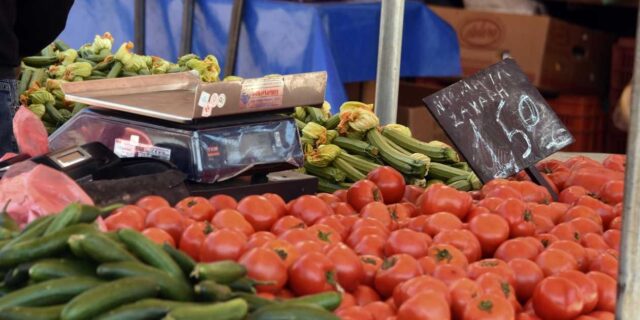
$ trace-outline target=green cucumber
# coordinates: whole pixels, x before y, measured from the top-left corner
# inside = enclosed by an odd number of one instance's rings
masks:
[[[8,243],[3,246],[3,249],[8,248],[13,245],[21,242],[37,238],[41,236],[55,216],[49,215],[39,218],[35,220],[30,223],[12,240]]]
[[[189,275],[194,269],[196,264],[195,260],[184,252],[175,248],[171,246],[166,243],[162,244],[162,248],[178,265],[181,269],[185,275]]]
[[[96,318],[96,320],[135,320],[158,319],[162,318],[174,308],[181,306],[196,305],[192,303],[182,302],[177,302],[169,300],[163,300],[152,298],[145,299],[132,303],[124,305],[109,311]]]
[[[256,293],[255,287],[256,283],[256,281],[247,277],[243,277],[241,278],[236,280],[228,284],[228,285],[233,291],[237,291],[251,293]]]
[[[175,307],[163,320],[201,320],[205,319],[226,320],[244,320],[248,312],[248,305],[246,301],[242,299],[234,299],[225,302],[210,304],[191,306]]]
[[[138,232],[130,229],[121,229],[117,233],[121,241],[126,245],[129,250],[146,263],[167,272],[171,275],[179,279],[185,278],[185,276],[178,264],[158,245],[150,240],[145,236]]]
[[[43,235],[45,236],[51,234],[60,230],[74,223],[78,214],[80,210],[80,203],[72,203],[63,209],[60,213],[56,214],[52,221],[48,226]]]
[[[295,298],[287,300],[283,303],[306,304],[310,304],[319,306],[329,311],[333,311],[338,308],[342,300],[340,293],[333,291],[331,292],[326,292]]]
[[[24,286],[28,282],[29,278],[29,270],[32,265],[31,261],[19,265],[7,272],[4,278],[4,285],[10,288],[19,288]]]
[[[116,278],[139,276],[146,276],[152,279],[160,288],[160,295],[165,298],[178,301],[190,301],[193,297],[193,290],[190,284],[188,284],[184,278],[177,278],[162,270],[137,262],[127,261],[101,264],[97,269],[97,273],[99,277],[111,279]]]
[[[106,262],[129,261],[138,261],[138,259],[132,254],[120,243],[111,239],[106,235],[98,233],[75,235],[69,241],[78,241],[81,248],[84,253],[95,261],[103,263]]]
[[[272,300],[267,299],[251,293],[241,292],[234,292],[233,295],[234,298],[240,298],[244,300],[248,303],[250,311],[254,311],[267,306],[275,304],[276,302]]]
[[[75,320],[92,319],[105,312],[126,304],[146,298],[154,297],[157,293],[159,289],[156,283],[148,277],[129,277],[102,284],[84,292],[74,298],[66,304],[61,313],[61,320]]]
[[[32,307],[41,306],[48,306],[67,302],[76,296],[92,288],[97,287],[103,282],[93,277],[65,277],[67,278],[56,279],[34,284],[12,292],[0,298],[0,309],[16,306],[28,306]]]
[[[340,318],[331,312],[317,306],[308,304],[279,303],[281,304],[273,304],[259,309],[250,315],[246,320],[278,320],[276,319],[285,320],[339,320]]]
[[[25,64],[31,67],[38,68],[46,67],[53,64],[58,62],[59,61],[57,57],[58,56],[53,55],[51,56],[34,56],[24,57],[22,60]]]
[[[96,275],[94,266],[87,262],[82,260],[60,259],[47,259],[34,263],[30,268],[28,272],[30,279],[34,281],[39,282],[60,278],[75,276],[94,276]]]
[[[0,309],[0,319],[7,320],[58,320],[60,316],[60,313],[64,306],[65,305],[53,305],[55,306],[41,307],[24,307],[18,306]]]
[[[233,294],[231,288],[228,286],[219,284],[213,281],[206,280],[197,284],[194,288],[196,295],[203,301],[214,301],[212,302],[221,301],[226,301],[232,298]]]
[[[221,261],[208,263],[198,263],[195,267],[191,275],[199,280],[211,280],[221,284],[229,284],[243,277],[247,274],[247,269],[243,265],[231,260],[225,260]]]

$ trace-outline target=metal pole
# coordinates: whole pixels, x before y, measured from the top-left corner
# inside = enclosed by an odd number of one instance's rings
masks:
[[[234,0],[230,24],[229,33],[226,56],[225,62],[224,75],[225,76],[233,75],[235,69],[235,65],[237,54],[237,50],[239,39],[242,20],[243,14],[244,0]]]
[[[404,10],[404,0],[382,0],[377,70],[376,81],[375,104],[375,111],[380,120],[381,124],[396,123],[399,85],[402,41]]]
[[[145,54],[145,38],[146,4],[146,0],[135,0],[134,9],[134,49],[137,54]]]
[[[194,0],[183,0],[183,5],[182,24],[181,35],[180,54],[181,56],[192,52],[192,30],[193,26],[194,4]]]
[[[630,320],[638,318],[638,301],[640,301],[640,255],[638,251],[640,247],[640,193],[637,189],[640,185],[640,159],[638,155],[640,149],[640,42],[637,36],[635,52],[630,121],[630,129],[628,133],[627,156],[624,201],[624,211],[621,236],[621,254],[619,266],[618,291],[618,299],[616,313],[616,319]],[[640,7],[638,13],[639,18],[636,32],[636,36],[640,35]]]

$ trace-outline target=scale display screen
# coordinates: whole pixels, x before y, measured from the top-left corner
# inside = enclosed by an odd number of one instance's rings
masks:
[[[55,162],[63,168],[68,167],[88,159],[88,156],[79,150],[77,149],[69,152],[64,153],[60,155],[54,155],[53,157]]]

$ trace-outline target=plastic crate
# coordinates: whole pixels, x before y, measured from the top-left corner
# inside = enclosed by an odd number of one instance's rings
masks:
[[[605,123],[605,113],[602,108],[601,98],[597,96],[577,95],[562,95],[547,101],[576,140],[573,144],[563,149],[563,151],[582,152],[603,152],[604,147]]]
[[[604,151],[610,153],[626,153],[627,133],[616,128],[611,120],[611,116],[614,108],[617,104],[620,96],[625,87],[631,80],[633,74],[635,47],[635,40],[632,38],[620,38],[614,45],[612,49],[611,74],[610,82],[609,101],[611,107],[607,115],[606,128],[606,136],[609,137]]]

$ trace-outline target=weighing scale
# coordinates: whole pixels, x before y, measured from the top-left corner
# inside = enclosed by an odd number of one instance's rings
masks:
[[[238,198],[248,194],[276,191],[288,199],[316,191],[317,180],[313,177],[284,170],[302,167],[304,157],[294,119],[289,116],[294,106],[322,106],[327,77],[325,72],[318,72],[211,83],[203,83],[196,72],[181,73],[64,83],[62,87],[67,100],[89,104],[89,108],[84,109],[49,137],[50,149],[55,151],[99,141],[121,158],[145,157],[169,161],[188,176],[188,186],[192,194],[206,196],[222,193],[230,194]]]

